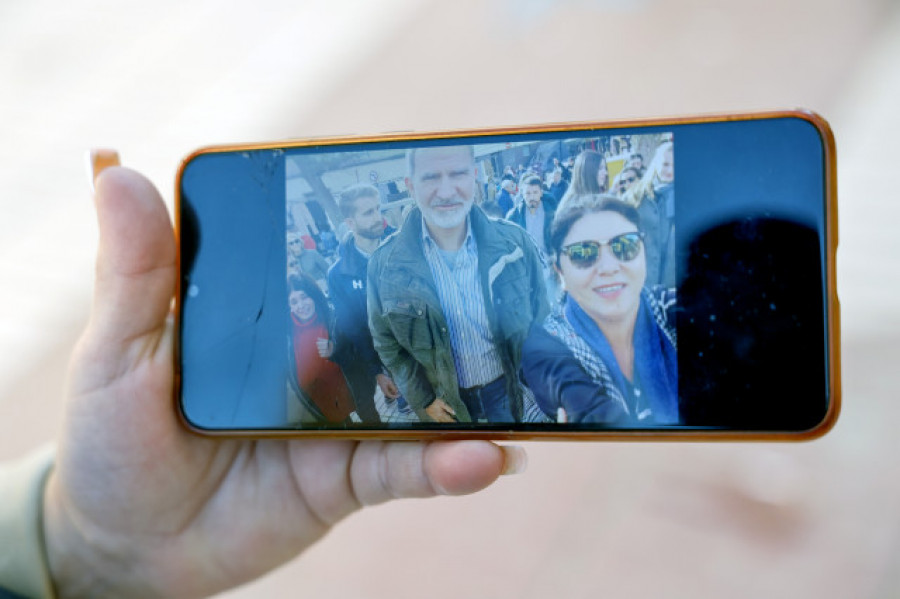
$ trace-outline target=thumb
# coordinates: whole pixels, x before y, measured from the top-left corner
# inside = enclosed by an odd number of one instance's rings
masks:
[[[176,250],[173,230],[163,200],[153,185],[141,175],[126,168],[111,167],[104,170],[95,180],[95,201],[100,237],[96,268],[96,282],[89,331],[92,340],[102,343],[108,351],[123,347],[127,343],[149,333],[162,331],[168,314],[176,283]]]

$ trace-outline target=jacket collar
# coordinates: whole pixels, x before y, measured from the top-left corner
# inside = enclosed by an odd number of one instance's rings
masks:
[[[410,211],[398,232],[387,263],[397,270],[404,269],[428,281],[433,280],[427,261],[424,259],[422,213],[417,207]],[[471,232],[478,246],[479,262],[479,270],[489,268],[494,261],[519,249],[512,238],[503,234],[502,229],[504,225],[490,218],[477,206],[473,206],[469,214]]]
[[[361,273],[365,275],[368,261],[358,249],[355,243],[355,236],[349,232],[340,245],[338,251],[340,260],[338,265],[340,273],[349,276],[357,276]]]

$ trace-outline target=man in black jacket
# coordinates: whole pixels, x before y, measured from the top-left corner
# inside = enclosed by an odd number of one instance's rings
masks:
[[[551,194],[543,190],[541,179],[537,176],[524,177],[521,186],[524,201],[513,208],[508,214],[506,219],[524,228],[530,235],[539,249],[544,267],[544,275],[548,297],[551,304],[558,299],[559,291],[558,279],[550,266],[550,228],[555,215],[557,204]]]
[[[373,345],[372,337],[368,327],[366,282],[369,257],[378,246],[385,231],[385,222],[380,210],[380,196],[376,187],[366,184],[358,184],[349,187],[341,193],[338,204],[350,232],[340,244],[337,261],[328,272],[329,295],[335,309],[335,352],[332,359],[340,365],[354,396],[358,414],[364,423],[380,423],[381,419],[375,405],[376,384],[389,401],[399,397],[399,389],[385,372]]]
[[[562,167],[556,167],[552,173],[552,182],[549,187],[549,191],[555,201],[556,206],[558,206],[568,188],[568,182],[563,179],[562,174]]]
[[[507,220],[515,223],[527,230],[540,250],[542,256],[546,259],[549,247],[550,227],[555,213],[556,205],[552,196],[544,192],[540,176],[531,176],[524,179],[521,186],[524,201],[512,209],[506,216]]]

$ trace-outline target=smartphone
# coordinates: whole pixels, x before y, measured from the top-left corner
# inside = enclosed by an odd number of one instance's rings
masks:
[[[176,217],[180,271],[177,297],[176,410],[188,428],[204,435],[410,439],[451,438],[633,440],[805,440],[821,436],[835,424],[840,406],[839,308],[835,284],[837,233],[834,137],[826,121],[812,112],[794,111],[317,139],[204,148],[185,158],[176,178]]]

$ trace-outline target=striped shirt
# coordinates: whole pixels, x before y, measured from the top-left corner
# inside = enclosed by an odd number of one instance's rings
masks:
[[[547,255],[547,248],[544,247],[544,229],[545,211],[543,206],[543,202],[538,202],[537,209],[533,215],[527,205],[523,206],[524,212],[525,229],[530,234],[541,253],[541,257]]]
[[[467,220],[467,234],[459,251],[447,251],[440,249],[430,235],[424,220],[422,225],[424,253],[435,281],[442,309],[448,324],[454,362],[457,372],[459,388],[469,388],[489,383],[504,375],[502,362],[494,344],[487,315],[478,266],[477,245]]]

